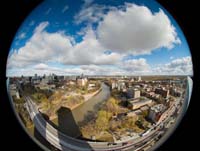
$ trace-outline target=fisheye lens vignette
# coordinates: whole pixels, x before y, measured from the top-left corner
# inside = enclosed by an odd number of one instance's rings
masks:
[[[51,150],[89,150],[122,150],[147,151],[164,142],[178,125],[189,105],[192,89],[193,68],[190,51],[186,40],[179,26],[170,14],[154,0],[147,1],[143,0],[125,0],[121,1],[101,0],[81,0],[77,3],[63,0],[58,4],[55,0],[42,2],[26,19],[16,34],[9,53],[7,64],[7,90],[17,116],[23,126],[30,136],[42,145]]]

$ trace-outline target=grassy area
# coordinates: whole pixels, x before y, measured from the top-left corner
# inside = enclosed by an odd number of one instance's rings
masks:
[[[104,131],[101,135],[97,135],[96,138],[99,142],[100,141],[105,142],[105,141],[109,142],[113,142],[114,140],[112,134],[108,133],[110,132]]]
[[[147,121],[146,120],[142,115],[140,117],[139,115],[137,122],[136,120],[136,125],[141,129],[145,130],[149,129],[149,127],[151,124]]]
[[[113,141],[113,133],[117,133],[120,135],[126,134],[126,132],[132,132],[139,133],[145,130],[143,129],[137,125],[138,120],[141,121],[141,124],[145,123],[144,119],[142,119],[143,115],[142,117],[137,116],[131,117],[123,116],[115,118],[118,114],[126,112],[126,110],[123,110],[119,104],[119,101],[112,97],[110,97],[103,107],[102,110],[98,111],[98,112],[95,119],[91,122],[90,122],[85,125],[81,127],[81,131],[84,138],[91,139],[92,135],[98,141]]]
[[[34,125],[27,127],[27,129],[28,133],[32,135],[33,137],[34,135],[34,129],[35,129]]]
[[[49,116],[56,116],[56,111],[60,108],[58,107],[64,106],[68,108],[72,109],[78,105],[84,102],[84,98],[85,97],[81,96],[92,92],[100,88],[100,83],[93,81],[92,82],[97,85],[96,86],[95,88],[89,91],[88,90],[88,84],[84,86],[73,85],[69,85],[64,89],[57,89],[57,90],[53,92],[48,90],[42,90],[39,88],[35,88],[33,85],[29,84],[23,86],[24,91],[27,95],[31,96],[32,100],[39,106],[41,112],[46,114]],[[16,99],[16,103],[20,103],[24,100],[19,100],[21,99],[17,100]]]
[[[28,127],[32,125],[33,125],[33,124],[30,118],[29,114],[24,106],[25,100],[23,98],[19,98],[19,99],[15,97],[13,97],[14,106],[16,111],[21,119],[25,126]]]

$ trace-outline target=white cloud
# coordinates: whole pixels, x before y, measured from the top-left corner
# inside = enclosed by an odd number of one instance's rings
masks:
[[[22,75],[27,76],[34,75],[36,72],[38,75],[49,74],[54,73],[58,75],[79,75],[83,73],[86,75],[193,75],[193,71],[192,66],[191,57],[186,57],[181,58],[173,60],[169,63],[164,64],[160,65],[157,67],[151,67],[144,58],[137,59],[127,60],[124,62],[115,66],[111,65],[82,65],[71,67],[68,66],[60,68],[61,67],[53,67],[43,63],[37,64],[33,66],[30,68],[21,68],[17,69],[7,70],[7,76],[20,76]]]
[[[93,30],[92,29],[88,29],[86,32],[85,36],[83,37],[83,41],[80,42],[73,46],[70,50],[65,53],[68,53],[64,56],[68,56],[67,58],[63,58],[61,61],[62,63],[67,64],[78,64],[82,65],[93,64],[114,64],[120,60],[122,56],[122,55],[115,53],[114,52],[108,55],[109,54],[104,54],[105,48],[104,49],[96,38],[96,36]]]
[[[148,54],[157,48],[165,47],[171,49],[175,44],[179,44],[180,42],[174,27],[171,23],[170,20],[165,13],[161,10],[158,12],[153,14],[148,8],[144,6],[140,6],[133,4],[125,3],[125,10],[113,9],[105,15],[102,22],[100,22],[97,31],[98,36],[101,43],[104,47],[110,50],[114,50],[122,53],[126,53],[126,52],[134,54]]]
[[[20,40],[25,38],[26,37],[26,33],[24,32],[23,32],[19,34],[17,38],[18,39]]]
[[[43,30],[50,24],[47,22],[43,22],[36,28],[32,37],[27,41],[25,45],[12,53],[8,59],[8,67],[24,67],[29,65],[43,62],[54,61],[58,61],[62,56],[64,52],[72,47],[71,37],[66,36],[63,32],[60,31],[55,33],[49,33]]]
[[[121,69],[117,68],[113,66],[107,66],[91,65],[83,65],[81,66],[80,67],[81,71],[82,69],[82,73],[89,75],[121,75],[125,73],[125,71]]]
[[[50,33],[45,30],[48,25],[49,27],[49,22],[43,22],[37,26],[32,37],[28,40],[24,46],[19,49],[14,51],[10,56],[8,60],[8,68],[15,67],[24,67],[40,63],[57,62],[65,64],[85,65],[90,64],[114,64],[121,59],[122,55],[118,54],[114,52],[110,54],[104,54],[105,48],[104,49],[96,38],[95,32],[90,28],[88,29],[83,37],[83,41],[76,43],[73,38],[64,34],[64,32],[60,31],[54,33]]]
[[[68,10],[69,6],[67,5],[65,5],[62,10],[62,13],[66,12]]]
[[[169,19],[162,10],[153,14],[146,6],[138,6],[134,4],[128,4],[126,3],[124,7],[114,8],[110,8],[106,14],[103,13],[105,6],[93,4],[93,0],[85,0],[85,3],[81,11],[75,17],[77,23],[88,22],[87,27],[83,28],[78,34],[78,36],[82,36],[82,41],[76,42],[72,36],[67,35],[64,31],[50,32],[47,31],[47,27],[50,26],[48,22],[41,22],[36,28],[31,38],[20,48],[12,53],[8,59],[8,74],[14,74],[34,75],[35,73],[44,74],[55,73],[59,75],[64,74],[71,75],[84,73],[90,75],[100,74],[104,75],[142,74],[140,75],[149,74],[192,74],[192,65],[191,58],[187,57],[173,60],[175,58],[169,58],[172,60],[170,63],[155,67],[151,67],[145,58],[128,60],[124,60],[124,57],[130,54],[136,55],[145,54],[150,54],[154,49],[163,47],[171,49],[176,44],[181,43],[174,28]],[[47,64],[56,62],[66,66],[66,68],[48,66]],[[94,29],[92,25],[93,22],[97,23],[97,29]],[[68,68],[68,65],[77,65],[72,68]],[[109,54],[104,52],[109,51]]]
[[[132,73],[143,73],[148,72],[150,71],[150,67],[146,60],[147,59],[141,58],[139,59],[137,59],[127,60],[120,64],[121,68],[125,69],[127,72]]]
[[[54,73],[58,75],[79,75],[83,73],[83,74],[88,75],[121,75],[140,74],[145,74],[148,70],[149,66],[146,62],[146,60],[141,58],[141,59],[136,60],[136,59],[126,61],[125,63],[116,65],[117,66],[111,65],[96,65],[92,64],[88,65],[79,65],[72,67],[71,67],[67,65],[64,67],[56,67],[50,66],[46,64],[42,63],[37,64],[27,68],[23,68],[7,70],[7,76],[12,76],[14,72],[15,77],[16,76],[20,76],[23,75],[27,76],[34,75],[36,72],[38,75],[49,74]]]
[[[76,25],[77,24],[79,24],[85,22],[90,23],[94,23],[99,21],[103,18],[104,12],[103,12],[106,7],[102,5],[94,4],[91,3],[94,1],[89,0],[89,1],[87,0],[82,7],[82,8],[74,17]]]
[[[69,68],[67,65],[66,68],[62,68],[49,66],[45,64],[38,64],[30,68],[22,68],[15,70],[7,70],[7,76],[22,76],[20,75],[28,76],[32,76],[36,73],[39,75],[44,75],[44,74],[48,75],[53,73],[57,75],[79,75],[83,73],[86,75],[122,75],[126,72],[124,70],[116,68],[112,66],[91,65],[86,65],[76,66],[72,68]]]
[[[153,68],[152,70],[155,74],[172,75],[193,75],[193,68],[192,61],[190,56],[185,57],[181,58],[180,58],[173,60],[169,63],[162,65],[158,67]]]
[[[36,69],[40,69],[38,70],[42,69],[41,70],[49,68],[48,67],[48,65],[41,63],[36,65],[32,68]]]
[[[95,1],[93,0],[82,0],[84,1],[84,5],[82,6],[87,6],[93,3]]]

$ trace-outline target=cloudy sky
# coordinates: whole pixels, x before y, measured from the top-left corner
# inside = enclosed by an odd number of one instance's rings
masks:
[[[79,75],[83,73],[87,75],[193,75],[191,57],[189,48],[185,38],[180,28],[171,16],[158,4],[153,0],[87,0],[75,0],[77,1],[62,0],[59,4],[54,0],[50,0],[44,2],[31,13],[21,26],[16,35],[12,44],[7,64],[7,76],[33,75],[36,73],[39,75],[54,73],[60,75]]]

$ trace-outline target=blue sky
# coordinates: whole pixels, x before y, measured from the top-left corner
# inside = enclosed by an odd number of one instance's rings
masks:
[[[93,75],[98,74],[109,74],[114,75],[118,74],[137,75],[149,75],[156,74],[193,75],[191,57],[189,48],[185,38],[179,26],[170,14],[154,0],[78,0],[74,1],[68,0],[62,0],[58,2],[55,0],[47,0],[41,4],[28,16],[19,29],[12,44],[8,60],[7,71],[7,76],[34,75],[34,71],[40,74],[48,74],[53,72],[62,75],[81,74],[82,72]]]

